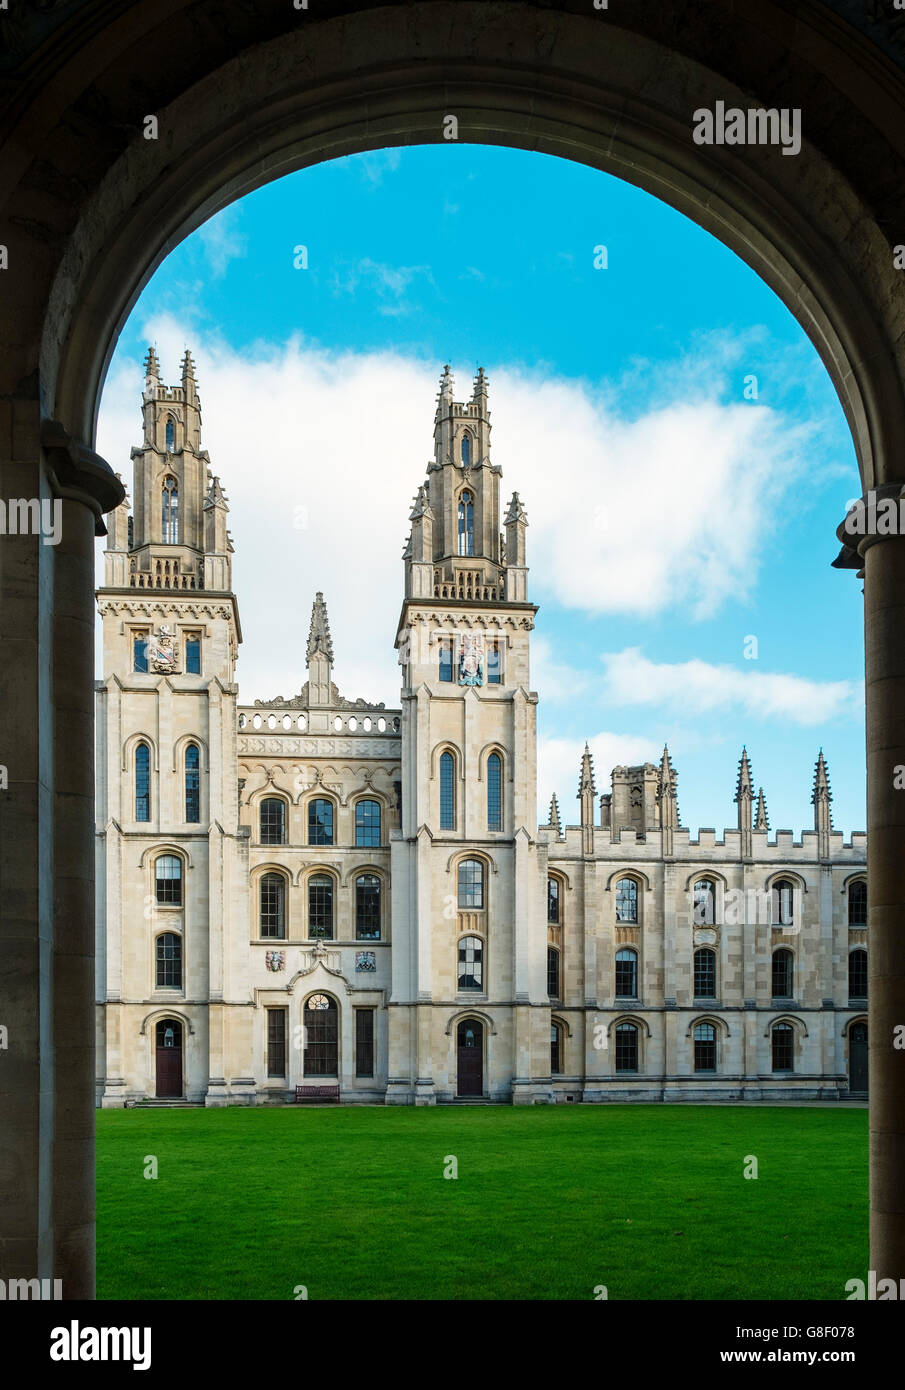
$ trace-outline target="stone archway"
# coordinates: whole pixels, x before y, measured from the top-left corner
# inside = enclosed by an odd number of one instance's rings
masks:
[[[8,751],[9,790],[0,794],[0,890],[3,894],[2,973],[16,982],[4,1005],[10,1041],[4,1086],[0,1172],[18,1199],[1,1209],[0,1274],[58,1277],[70,1298],[93,1292],[93,840],[92,729],[93,535],[102,515],[122,497],[120,484],[92,448],[99,393],[117,332],[143,284],[173,244],[230,200],[283,173],[351,151],[444,139],[444,116],[456,115],[459,140],[513,145],[577,159],[630,180],[674,205],[725,242],[759,272],[805,327],[831,374],[852,431],[864,487],[901,487],[905,474],[905,305],[890,243],[905,238],[905,78],[902,59],[884,31],[853,27],[836,4],[765,0],[754,10],[721,0],[598,11],[578,2],[431,0],[378,7],[346,0],[298,11],[283,0],[136,0],[58,0],[33,12],[4,15],[7,84],[0,133],[0,242],[7,248],[0,355],[0,449],[4,497],[60,499],[64,539],[52,548],[35,535],[4,536],[0,550],[3,703],[16,744]],[[872,1267],[896,1279],[905,1264],[905,1210],[895,1188],[905,1161],[905,1082],[892,1047],[893,1025],[905,1017],[905,889],[898,870],[905,850],[905,809],[894,791],[892,767],[905,764],[905,545],[893,538],[844,553],[844,564],[864,567],[867,635],[869,876],[871,901]],[[691,139],[693,110],[716,103],[803,107],[803,147],[793,160],[771,147],[699,147]]]

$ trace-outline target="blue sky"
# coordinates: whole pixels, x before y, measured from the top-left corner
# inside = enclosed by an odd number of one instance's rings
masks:
[[[812,769],[821,744],[830,766],[836,826],[846,832],[865,827],[861,584],[830,566],[846,501],[860,492],[851,441],[829,378],[802,330],[772,292],[731,252],[672,209],[626,184],[578,164],[494,147],[448,145],[385,151],[330,162],[271,184],[229,208],[176,248],[145,289],[118,342],[102,403],[98,447],[129,483],[128,449],[140,439],[141,362],[149,339],[157,342],[165,380],[175,381],[185,344],[196,355],[206,446],[230,500],[236,586],[245,634],[238,672],[242,700],[296,693],[305,679],[304,650],[313,591],[323,589],[330,609],[338,683],[344,694],[396,703],[399,683],[393,644],[409,505],[431,455],[435,384],[444,361],[456,372],[456,399],[467,398],[477,364],[489,372],[494,461],[503,464],[505,496],[517,488],[527,509],[531,597],[539,604],[531,685],[539,692],[539,803],[557,790],[565,820],[577,820],[578,761],[585,737],[592,743],[601,792],[614,762],[657,761],[666,738],[677,770],[683,824],[732,826],[736,761],[745,742],[775,828],[809,828]],[[307,270],[293,266],[298,245],[307,247]],[[749,637],[757,638],[757,659],[744,658]],[[599,246],[606,246],[606,269],[594,265]]]

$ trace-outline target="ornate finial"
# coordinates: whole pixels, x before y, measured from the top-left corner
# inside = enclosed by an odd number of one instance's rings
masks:
[[[503,523],[507,525],[520,522],[527,524],[527,515],[519,497],[518,492],[514,492],[510,501],[508,510]]]
[[[735,800],[736,804],[744,800],[753,800],[753,787],[750,763],[744,745],[740,759]]]
[[[676,828],[680,825],[677,801],[677,780],[668,749],[665,743],[658,771],[657,798],[661,807],[661,821],[664,825],[672,823]]]
[[[754,825],[754,829],[761,831],[769,831],[770,828],[764,792],[761,786],[758,792]]]
[[[306,664],[310,665],[313,655],[318,652],[325,654],[329,663],[333,664],[333,650],[326,606],[322,592],[318,591],[313,605],[306,657]]]
[[[816,764],[811,802],[816,807],[821,803],[825,804],[831,828],[832,822],[830,804],[832,800],[832,796],[827,765],[821,747]]]
[[[211,475],[205,506],[213,506],[218,505],[227,511],[229,510],[226,499],[221,487],[219,476]]]
[[[149,345],[145,361],[145,373],[146,377],[154,377],[159,379],[159,363],[155,349],[153,345]]]
[[[578,796],[589,791],[594,794],[596,789],[594,778],[593,759],[586,741],[581,763],[580,782]]]
[[[415,495],[412,509],[410,513],[410,520],[415,520],[422,516],[428,516],[432,518],[433,514],[431,510],[427,488],[422,484]]]
[[[555,829],[558,838],[562,838],[562,826],[560,813],[556,793],[554,792],[551,798],[550,808],[548,820],[548,826]]]

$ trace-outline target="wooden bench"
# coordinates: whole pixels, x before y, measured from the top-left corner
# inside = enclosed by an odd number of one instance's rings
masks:
[[[295,1103],[311,1100],[330,1100],[338,1102],[340,1098],[340,1085],[296,1085],[295,1090]]]

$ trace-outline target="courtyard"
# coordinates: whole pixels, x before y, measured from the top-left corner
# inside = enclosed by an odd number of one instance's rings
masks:
[[[583,1299],[636,1300],[830,1300],[844,1298],[844,1284],[868,1269],[867,1109],[850,1107],[641,1105],[516,1108],[478,1105],[431,1108],[338,1107],[104,1110],[97,1113],[98,1297],[102,1299],[517,1300]]]

